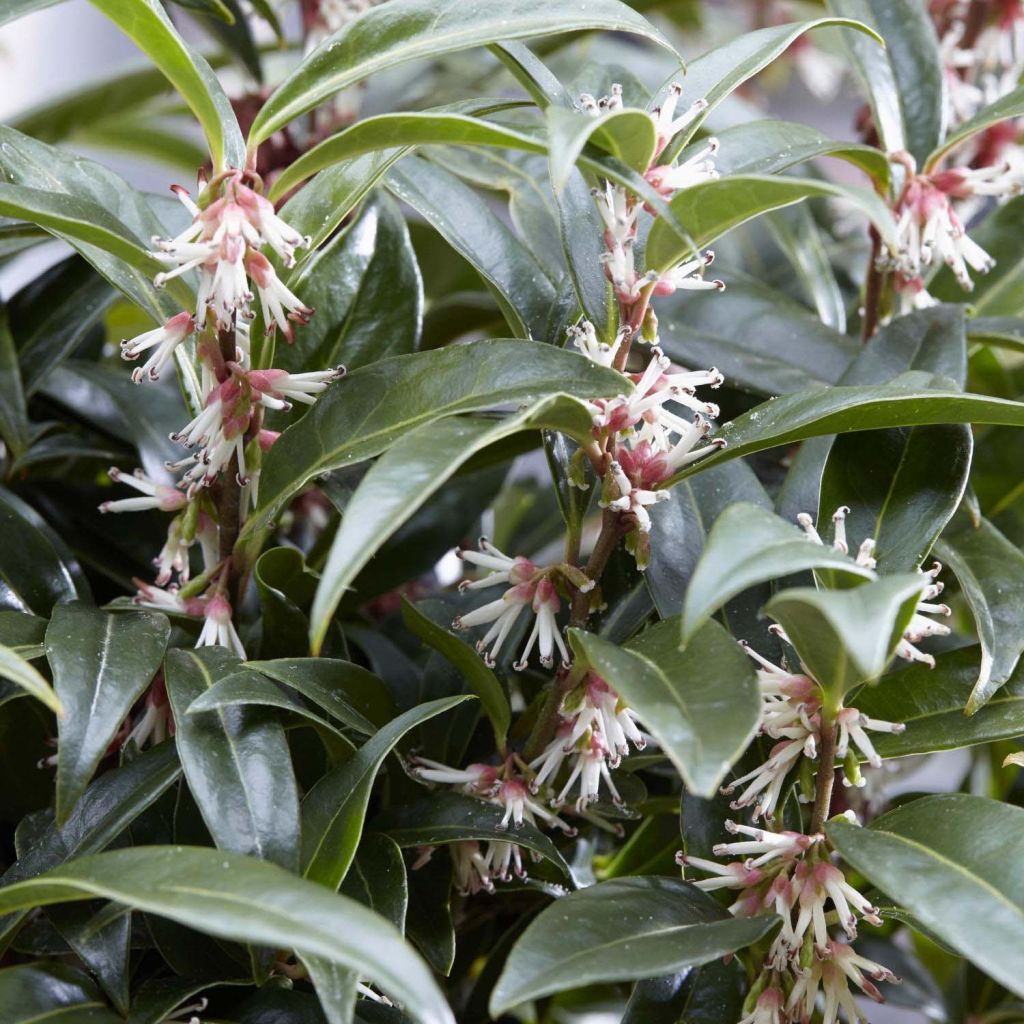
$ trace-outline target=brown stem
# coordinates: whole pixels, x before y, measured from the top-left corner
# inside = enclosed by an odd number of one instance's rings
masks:
[[[219,538],[219,557],[227,566],[227,592],[232,603],[237,606],[241,599],[241,577],[232,555],[239,536],[241,525],[241,486],[238,479],[239,471],[237,456],[233,455],[225,467],[221,478],[217,503]],[[236,334],[233,330],[218,330],[218,339],[221,358],[224,368],[224,380],[229,374],[225,364],[235,361],[237,353]]]
[[[819,740],[819,766],[817,774],[815,800],[810,831],[812,835],[821,832],[829,813],[835,777],[836,728],[832,720],[823,718]]]
[[[865,286],[864,311],[861,336],[863,343],[869,341],[877,329],[879,321],[885,273],[876,266],[881,250],[881,238],[876,229],[872,227],[871,234],[872,244]]]

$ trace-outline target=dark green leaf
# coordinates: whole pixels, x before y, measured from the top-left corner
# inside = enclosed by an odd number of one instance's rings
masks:
[[[490,720],[494,732],[496,748],[499,752],[505,749],[511,714],[507,695],[492,669],[488,667],[473,647],[431,619],[403,596],[402,605],[402,616],[406,627],[430,647],[436,650],[456,668],[479,699],[482,707]]]
[[[239,660],[222,647],[169,651],[165,670],[167,690],[176,723],[175,740],[189,787],[211,835],[221,849],[259,857],[295,870],[299,862],[299,814],[297,789],[283,729],[272,715],[260,708],[229,708],[189,714],[190,705],[219,681],[238,670]]]
[[[719,624],[707,622],[683,652],[679,650],[679,620],[666,620],[644,631],[624,649],[596,636],[579,631],[569,633],[574,647],[590,666],[623,697],[681,774],[689,791],[705,797],[715,793],[729,767],[741,756],[758,727],[760,703],[752,662]]]
[[[453,792],[437,792],[428,798],[390,809],[373,821],[371,827],[388,835],[403,848],[439,845],[468,841],[513,842],[546,858],[568,875],[570,869],[552,841],[534,825],[527,822],[511,831],[502,825],[503,809],[497,804]]]
[[[828,836],[845,859],[939,938],[1014,993],[1024,997],[1024,984],[1020,972],[1019,950],[1024,939],[1024,879],[1008,852],[1024,840],[1024,810],[984,798],[961,794],[947,794],[914,800],[888,813],[864,830],[838,819],[828,825]]]
[[[777,919],[769,915],[745,920],[730,917],[714,900],[685,882],[665,878],[641,877],[612,880],[585,888],[555,901],[528,926],[513,948],[491,998],[491,1012],[495,1016],[526,1000],[597,982],[604,983],[661,975],[713,960],[756,941],[776,925]]]
[[[281,84],[258,115],[250,131],[250,144],[255,145],[337,92],[377,72],[417,59],[425,59],[498,41],[592,29],[635,33],[671,49],[664,37],[642,17],[617,0],[565,0],[554,8],[543,0],[509,0],[497,8],[492,3],[466,2],[439,5],[435,0],[401,0],[396,4],[375,9],[345,26],[322,44]]]
[[[215,936],[275,948],[292,948],[300,955],[321,957],[370,977],[422,1024],[453,1024],[454,1018],[425,966],[410,950],[393,926],[356,902],[301,879],[275,865],[234,854],[204,848],[149,846],[84,857],[35,879],[0,888],[0,913],[73,900],[107,898]]]
[[[0,440],[15,459],[23,454],[29,443],[29,426],[23,385],[14,338],[11,332],[6,308],[0,311]]]
[[[1024,626],[1020,613],[1024,597],[1024,553],[984,518],[976,528],[970,525],[942,537],[936,551],[955,574],[973,614],[982,654],[979,676],[966,707],[966,714],[971,715],[978,711],[1011,676],[1024,649]]]
[[[810,588],[793,588],[779,592],[764,610],[783,627],[806,669],[836,700],[858,683],[878,678],[890,662],[896,645],[908,623],[927,579],[922,575],[915,573],[886,577],[845,590],[817,590]]]
[[[311,614],[310,643],[314,653],[318,652],[331,619],[346,591],[386,539],[413,515],[470,458],[494,444],[524,430],[555,429],[582,440],[592,429],[591,416],[580,402],[565,395],[552,395],[512,416],[496,420],[487,418],[453,417],[425,424],[398,439],[367,473],[348,502],[325,565]]]
[[[586,398],[616,393],[623,388],[622,378],[612,371],[598,367],[577,355],[545,344],[508,340],[488,340],[444,349],[396,357],[360,369],[329,390],[300,421],[284,433],[268,454],[262,473],[260,489],[261,506],[245,525],[249,535],[264,525],[283,508],[285,501],[316,476],[376,456],[405,434],[427,422],[504,403],[522,403],[563,392]]]
[[[55,604],[79,598],[87,599],[92,595],[76,561],[63,542],[32,508],[8,491],[0,489],[0,534],[5,539],[0,551],[0,607],[47,616]]]
[[[356,857],[340,889],[341,893],[367,906],[392,923],[400,932],[404,931],[408,899],[408,886],[405,865],[400,847],[391,837],[378,832],[370,832],[363,837],[356,852]]]
[[[916,570],[958,507],[967,484],[974,438],[968,425],[950,424],[882,431],[867,431],[840,435],[834,442],[822,475],[817,522],[824,524],[840,505],[849,507],[846,526],[850,552],[856,552],[864,539],[873,537],[880,572],[902,572]]]
[[[813,543],[801,529],[781,519],[766,508],[747,502],[736,502],[723,511],[712,527],[686,593],[681,620],[681,642],[686,645],[707,619],[732,598],[753,585],[812,569],[826,569],[861,578],[872,578],[873,573],[832,547]]]
[[[64,709],[58,723],[58,756],[56,786],[56,811],[58,824],[65,823],[135,701],[146,690],[160,666],[171,630],[165,615],[151,611],[108,613],[77,602],[55,606],[45,639],[46,653],[53,673],[54,687]]]
[[[886,676],[876,686],[864,689],[857,695],[856,705],[865,715],[905,723],[906,731],[898,734],[880,734],[872,739],[883,758],[953,749],[1024,735],[1024,673],[1018,668],[1004,686],[970,718],[965,718],[964,709],[977,682],[983,655],[978,645],[939,654],[934,670],[923,664],[914,664]]]
[[[47,915],[75,953],[93,974],[120,1014],[127,1014],[129,998],[129,978],[128,974],[131,932],[131,914],[122,908],[109,905],[97,912],[95,907],[85,904],[50,909]],[[105,922],[100,919],[103,913],[115,915]]]
[[[333,890],[342,882],[352,861],[362,832],[368,803],[375,777],[384,760],[398,741],[413,727],[456,706],[467,698],[462,695],[431,701],[404,713],[382,728],[350,759],[321,779],[305,798],[302,805],[302,860],[305,876]]]
[[[119,1018],[107,1008],[106,1002],[95,985],[85,973],[70,966],[56,963],[40,963],[10,966],[0,970],[0,1006],[4,1006],[5,1024],[47,1024],[51,1021],[65,1021],[69,1024],[118,1024]]]

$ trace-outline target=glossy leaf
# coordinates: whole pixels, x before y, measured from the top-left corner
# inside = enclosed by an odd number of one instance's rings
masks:
[[[562,190],[585,147],[592,142],[626,165],[641,173],[647,170],[654,156],[657,140],[656,126],[652,117],[643,111],[634,109],[617,110],[593,118],[588,113],[551,106],[547,110],[549,162],[552,183],[557,192]]]
[[[274,366],[300,373],[309,367],[345,365],[348,370],[388,357],[413,352],[418,346],[423,313],[423,289],[420,273],[404,219],[393,202],[384,197],[369,204],[353,225],[307,259],[288,279],[288,287],[316,310],[316,315],[297,333],[294,345],[276,347]]]
[[[513,842],[544,857],[568,875],[568,866],[551,839],[528,821],[511,831],[501,824],[504,812],[500,805],[457,793],[439,791],[426,798],[391,809],[371,822],[371,827],[390,836],[400,847],[407,848],[448,844],[465,841]]]
[[[390,171],[386,179],[389,189],[401,200],[415,209],[480,275],[494,295],[514,335],[546,340],[543,333],[548,311],[555,297],[554,286],[530,251],[501,220],[478,194],[440,166],[412,156]]]
[[[408,900],[408,887],[407,874],[401,849],[393,839],[379,832],[370,832],[363,837],[357,850],[355,860],[340,889],[342,894],[357,900],[390,921],[400,932],[404,932]]]
[[[7,1024],[45,1024],[50,1021],[67,1021],[73,1024],[116,1024],[121,1019],[108,1009],[106,1001],[87,974],[68,965],[39,963],[9,966],[0,970],[0,1005],[4,1006]]]
[[[348,504],[330,550],[312,610],[310,639],[313,652],[318,653],[331,618],[346,591],[387,538],[404,523],[471,457],[505,438],[525,430],[556,429],[578,438],[586,437],[591,429],[590,415],[579,401],[564,395],[554,395],[515,415],[499,420],[452,417],[424,425],[400,438],[366,474]]]
[[[627,701],[683,777],[688,790],[703,797],[714,794],[729,768],[742,754],[758,727],[760,704],[752,662],[718,623],[706,623],[682,653],[679,649],[679,621],[669,619],[646,630],[624,648],[581,630],[569,633],[578,654]]]
[[[975,714],[1011,676],[1024,649],[1024,626],[1019,613],[1024,597],[1024,554],[987,520],[982,520],[977,527],[968,526],[943,536],[936,551],[955,574],[973,615],[982,654],[978,678],[966,706],[967,715]]]
[[[61,702],[49,683],[30,663],[9,647],[0,644],[0,678],[10,681],[38,700],[58,714],[62,712]]]
[[[431,619],[407,598],[402,599],[402,617],[406,627],[430,647],[436,650],[458,670],[471,690],[481,700],[481,706],[491,723],[495,738],[496,750],[501,751],[505,749],[508,730],[511,723],[511,712],[507,695],[497,677],[471,645]]]
[[[922,166],[945,134],[946,109],[944,69],[935,28],[928,10],[921,6],[904,4],[890,0],[866,0],[872,15],[871,22],[883,37],[902,116],[907,149]]]
[[[1024,87],[1018,87],[981,109],[973,116],[950,131],[943,142],[928,158],[925,169],[929,170],[935,167],[944,156],[975,135],[998,123],[1024,115]]]
[[[710,616],[740,592],[756,584],[812,569],[826,569],[869,580],[874,574],[832,547],[813,543],[800,528],[781,519],[769,510],[747,502],[738,502],[729,506],[717,519],[711,529],[687,590],[681,618],[681,642],[686,646]]]
[[[63,824],[86,787],[104,753],[135,702],[151,682],[162,661],[171,626],[164,615],[150,611],[107,613],[78,602],[55,607],[45,637],[46,654],[54,677],[54,689],[64,709],[58,724],[58,755],[56,785],[56,811],[58,824]]]
[[[0,888],[0,913],[74,900],[105,898],[163,917],[214,936],[275,948],[293,949],[300,955],[318,956],[345,967],[350,967],[376,982],[422,1024],[453,1024],[454,1018],[426,968],[388,922],[354,901],[327,891],[272,864],[221,851],[191,847],[149,846],[84,857],[34,879]]]
[[[831,448],[822,478],[817,522],[824,524],[840,505],[850,508],[846,521],[849,550],[855,553],[865,538],[875,539],[874,556],[881,572],[903,572],[917,569],[957,509],[967,485],[974,439],[968,425],[950,424],[882,431],[867,431],[840,435]]]
[[[192,110],[204,131],[216,169],[245,167],[245,148],[232,108],[215,75],[206,60],[186,43],[176,30],[157,0],[90,0],[93,4],[118,25],[161,70]]]
[[[906,731],[898,734],[880,734],[872,740],[881,756],[888,757],[927,753],[1024,736],[1024,675],[1019,666],[1000,690],[970,717],[965,717],[964,710],[977,682],[983,656],[979,647],[975,645],[939,654],[934,670],[923,664],[913,664],[887,675],[875,686],[859,691],[855,705],[868,716],[905,723]]]
[[[492,994],[490,1008],[494,1017],[526,1000],[597,982],[606,983],[660,975],[714,960],[759,939],[774,927],[778,920],[768,916],[745,919],[731,918],[714,900],[685,882],[665,878],[635,877],[599,883],[556,900],[530,924],[514,946]]]
[[[702,248],[733,228],[763,213],[788,206],[810,197],[841,197],[854,205],[874,226],[884,238],[895,244],[895,224],[889,210],[874,192],[854,186],[843,186],[819,180],[753,175],[736,175],[696,184],[677,193],[669,203],[669,209],[679,223],[685,225],[697,248]],[[650,230],[645,251],[646,267],[660,273],[688,257],[692,253],[666,218],[658,218]]]
[[[258,144],[291,121],[334,94],[378,72],[417,59],[425,59],[501,40],[511,40],[588,29],[628,32],[645,37],[672,50],[654,26],[617,0],[568,0],[553,8],[542,0],[510,0],[498,7],[488,3],[439,3],[435,0],[401,0],[397,4],[373,11],[342,28],[317,48],[278,88],[261,110],[250,131],[250,145]]]
[[[1020,976],[1018,951],[1024,939],[1024,881],[1005,852],[1024,840],[1024,810],[982,797],[962,794],[945,794],[915,800],[882,816],[864,830],[843,821],[832,821],[826,831],[842,857],[943,941],[1011,991],[1024,997],[1024,981]]]
[[[863,40],[864,45],[878,47],[880,40],[876,33],[859,21],[843,17],[826,17],[762,28],[742,35],[702,55],[689,63],[684,85],[686,101],[691,102],[701,97],[709,103],[707,109],[678,136],[672,145],[673,150],[684,144],[694,135],[710,111],[737,88],[777,58],[805,33],[820,27],[839,26],[857,30],[856,37]],[[864,33],[870,38],[863,38],[859,33]]]
[[[379,730],[354,756],[322,778],[307,795],[302,804],[302,862],[304,876],[332,890],[338,887],[348,871],[362,832],[369,798],[377,772],[395,745],[413,727],[460,704],[467,697],[455,696],[432,701],[407,711]]]
[[[727,448],[674,475],[669,484],[714,465],[755,452],[809,438],[845,431],[950,423],[999,423],[1024,426],[1024,405],[996,398],[916,386],[920,375],[912,374],[890,385],[865,387],[843,386],[814,390],[783,397],[761,405],[726,424],[719,435],[727,441]]]
[[[364,734],[370,734],[394,717],[394,704],[384,681],[360,666],[343,660],[322,658],[296,658],[246,662],[246,667],[257,671],[299,692],[338,720]]]
[[[188,785],[209,831],[220,849],[258,857],[294,870],[298,865],[299,837],[299,809],[297,789],[283,729],[270,713],[260,708],[227,708],[189,713],[189,706],[222,679],[237,671],[240,661],[224,648],[214,647],[172,651],[167,655],[166,686],[176,725],[175,739]]]
[[[924,576],[915,573],[887,577],[846,590],[817,590],[809,588],[791,588],[778,593],[764,610],[782,626],[810,674],[836,699],[860,682],[877,679],[888,665],[896,645],[909,621],[926,581]]]
[[[264,461],[260,486],[260,506],[245,526],[247,535],[262,527],[283,508],[285,501],[316,476],[378,455],[402,436],[427,422],[508,402],[523,403],[563,391],[581,397],[615,393],[623,387],[620,375],[589,363],[580,356],[546,345],[521,341],[491,340],[450,348],[396,357],[360,369],[325,393],[305,416],[282,435]]]
[[[29,428],[25,396],[14,339],[9,326],[6,309],[0,312],[0,439],[15,458],[23,454],[29,442]]]

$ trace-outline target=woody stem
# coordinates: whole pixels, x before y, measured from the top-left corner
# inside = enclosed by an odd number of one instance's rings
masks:
[[[826,718],[823,711],[821,730],[819,741],[819,765],[816,778],[815,797],[810,833],[813,834],[821,832],[829,814],[835,778],[836,730],[834,721],[830,718]]]

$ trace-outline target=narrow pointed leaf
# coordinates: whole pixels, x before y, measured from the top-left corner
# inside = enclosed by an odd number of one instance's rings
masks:
[[[175,740],[189,787],[213,839],[221,849],[265,859],[294,870],[298,865],[299,831],[298,794],[285,735],[280,723],[262,708],[233,707],[189,713],[190,705],[219,681],[239,670],[239,660],[224,648],[212,647],[191,650],[173,650],[167,655],[166,686],[176,725]]]
[[[688,790],[700,796],[712,797],[732,764],[743,754],[759,723],[760,705],[753,664],[724,629],[716,623],[706,623],[682,653],[679,649],[679,621],[670,619],[649,628],[623,648],[593,634],[575,630],[569,633],[574,647],[590,666],[623,697],[681,774]]]
[[[332,890],[337,889],[351,864],[362,832],[370,795],[376,775],[385,758],[408,731],[417,725],[460,704],[468,698],[462,695],[430,701],[406,712],[381,729],[349,760],[322,778],[307,795],[302,805],[302,862],[304,876]]]
[[[194,113],[206,136],[215,170],[245,167],[245,147],[232,107],[216,76],[205,59],[188,45],[175,28],[157,0],[92,0],[90,1],[122,29],[167,77]]]
[[[714,960],[759,939],[775,927],[778,919],[768,915],[746,919],[732,918],[714,900],[685,882],[666,878],[638,877],[612,880],[585,888],[555,901],[530,924],[514,945],[491,997],[490,1010],[494,1017],[525,1001],[567,989],[656,976]]]
[[[399,439],[366,474],[347,505],[324,568],[311,613],[310,641],[313,652],[318,652],[331,619],[346,591],[388,538],[413,516],[471,457],[503,439],[525,430],[556,429],[581,439],[590,433],[591,417],[580,402],[562,394],[545,399],[517,414],[498,420],[452,417],[425,425]]]
[[[967,121],[958,126],[949,133],[941,145],[929,156],[925,167],[926,171],[934,168],[945,155],[970,138],[1003,121],[1019,117],[1024,115],[1024,86],[1020,86],[982,109]]]
[[[866,579],[872,578],[874,574],[830,546],[816,544],[798,527],[776,516],[769,510],[748,502],[739,502],[724,510],[711,528],[687,591],[681,618],[681,641],[685,646],[707,619],[732,598],[750,586],[812,569],[827,569]]]
[[[935,550],[956,576],[973,616],[982,654],[978,678],[966,706],[967,715],[974,715],[1012,675],[1024,648],[1024,627],[1020,612],[1024,599],[1024,554],[987,520],[982,519],[977,528],[969,526],[943,536]]]
[[[1019,952],[1024,942],[1024,879],[1011,852],[1024,842],[1024,810],[975,795],[945,794],[917,799],[882,816],[868,828],[859,828],[839,819],[827,825],[828,836],[843,858],[936,936],[1012,992],[1024,997],[1024,980],[1021,976]]]
[[[552,106],[547,110],[549,161],[552,184],[557,192],[564,188],[570,174],[587,145],[592,142],[627,166],[642,174],[647,170],[654,156],[657,140],[656,128],[653,118],[643,111],[635,109],[618,110],[595,118],[584,112]]]
[[[108,613],[78,602],[55,607],[45,638],[46,653],[53,673],[55,691],[64,709],[58,724],[58,755],[56,789],[57,823],[64,824],[104,754],[137,698],[146,690],[160,666],[170,633],[170,624],[164,615],[150,611]]]
[[[109,1009],[102,994],[88,975],[69,965],[54,963],[37,963],[9,966],[0,970],[0,1006],[4,1006],[5,1024],[47,1024],[59,1022],[70,1024],[118,1024],[120,1018]]]
[[[0,677],[14,683],[58,714],[62,711],[61,703],[50,684],[30,663],[9,647],[0,644]]]
[[[222,851],[193,847],[146,846],[84,857],[37,878],[0,888],[0,913],[68,901],[102,898],[154,914],[213,936],[319,957],[341,966],[353,968],[377,984],[421,1024],[454,1024],[454,1018],[427,969],[389,922],[355,902],[295,876],[276,865]]]
[[[582,398],[614,394],[626,387],[621,376],[595,365],[576,354],[543,344],[512,340],[490,340],[383,360],[358,370],[328,390],[305,416],[282,435],[266,458],[261,475],[260,506],[245,525],[244,537],[265,526],[300,488],[318,475],[377,456],[400,437],[427,422],[504,403],[522,403],[563,392]]]
[[[917,573],[886,577],[846,590],[817,590],[810,588],[792,588],[780,592],[765,606],[765,612],[783,626],[802,662],[817,681],[838,698],[856,684],[877,679],[889,664],[896,645],[909,621],[927,578]]]
[[[648,21],[617,0],[565,0],[554,7],[543,0],[509,0],[499,6],[478,0],[400,0],[392,5],[373,9],[348,24],[319,46],[278,88],[258,114],[249,133],[252,147],[334,94],[378,72],[417,59],[425,59],[494,42],[591,29],[634,33],[672,50],[665,39]]]

